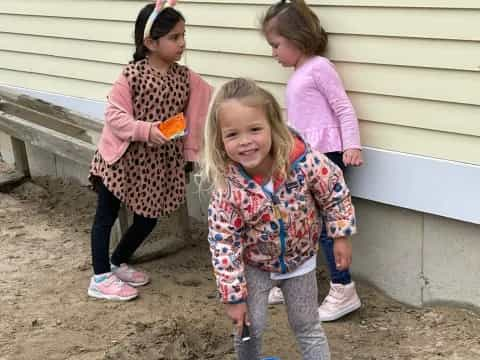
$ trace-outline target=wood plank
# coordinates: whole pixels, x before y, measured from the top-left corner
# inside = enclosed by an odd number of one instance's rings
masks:
[[[120,1],[98,0],[69,1],[61,0],[43,0],[39,2],[28,0],[2,0],[2,5],[0,12],[10,14],[53,16],[69,18],[87,18],[117,20],[127,20],[134,21],[134,17],[145,3],[140,1]],[[475,0],[457,0],[453,2],[450,0],[308,0],[309,6],[316,7],[326,6],[335,7],[369,7],[402,8],[457,9],[480,9],[480,4]],[[272,4],[272,0],[209,0],[207,4],[213,4],[217,7],[228,5],[237,5],[248,6],[261,5],[268,6]],[[205,4],[206,0],[183,0],[177,7],[181,10],[185,5],[194,4]]]
[[[470,72],[391,66],[371,64],[336,63],[336,67],[343,79],[347,90],[357,92],[432,100],[476,105],[480,105],[480,72]],[[266,82],[285,84],[292,70],[284,70],[270,58],[239,55],[199,52],[187,50],[188,65],[202,74],[219,77],[247,77]]]
[[[58,93],[64,95],[97,100],[101,101],[105,101],[107,93],[111,88],[111,84],[99,83],[99,82],[68,78],[27,72],[15,70],[4,69],[0,68],[0,78],[3,84],[15,87],[21,87],[46,92]]]
[[[8,52],[0,50],[0,62],[2,68],[12,70],[16,70],[24,72],[37,73],[52,76],[66,77],[72,79],[84,80],[108,84],[112,84],[121,72],[122,66],[114,64],[104,63],[75,59],[71,59],[34,54],[21,54],[13,52]]]
[[[480,56],[480,42],[467,42],[447,40],[439,40],[370,36],[362,36],[339,34],[330,34],[329,39],[329,45],[327,55],[332,61],[363,63],[450,69],[476,71],[480,70],[480,64],[477,60]],[[253,55],[271,56],[271,49],[257,30],[204,27],[189,27],[187,48],[191,50]],[[236,41],[231,41],[233,35]]]
[[[30,175],[28,159],[26,149],[25,143],[17,138],[12,137],[11,139],[13,156],[14,158],[14,164],[16,171],[20,174],[24,176],[28,176]]]
[[[47,36],[63,38],[71,38],[87,40],[93,40],[133,44],[133,22],[121,21],[91,20],[93,19],[79,19],[29,16],[11,15],[0,14],[0,31],[6,33],[11,33],[35,35]]]
[[[28,95],[20,93],[11,89],[4,88],[0,88],[0,99],[4,99],[9,103],[23,111],[29,111],[26,115],[30,120],[32,117],[41,117],[50,123],[57,122],[64,124],[67,126],[72,127],[72,133],[71,135],[75,137],[75,133],[79,133],[73,129],[90,130],[101,133],[103,126],[99,121],[85,115],[81,115],[67,109]],[[2,103],[0,101],[0,108],[2,107]]]
[[[374,122],[394,124],[462,134],[480,136],[479,123],[479,110],[477,106],[451,103],[452,102],[433,101],[395,96],[389,96],[351,91],[350,95],[360,118]],[[44,91],[50,91],[67,93],[73,89],[78,92],[70,95],[88,98],[95,89],[96,84],[87,82],[57,78],[53,81],[47,76],[32,74],[14,73],[11,75],[12,85],[20,85]],[[284,84],[264,82],[258,82],[274,94],[284,108]],[[205,75],[205,79],[217,88],[231,78]],[[106,84],[102,91],[106,94],[110,86]],[[21,83],[22,74],[28,83]],[[58,87],[62,82],[66,82],[64,87]],[[104,95],[97,98],[101,100],[104,99]],[[2,79],[6,78],[5,74]]]
[[[316,12],[329,33],[383,36],[414,37],[419,38],[450,39],[476,41],[480,40],[480,30],[478,26],[479,9],[426,8],[339,6],[313,6]],[[37,12],[37,17],[31,8],[26,7],[24,12],[9,15],[4,12],[0,17],[0,30],[7,32],[30,33],[47,29],[54,30],[61,36],[61,31],[73,27],[82,26],[86,36],[94,37],[95,33],[114,34],[116,30],[122,31],[124,40],[131,39],[133,15],[131,11],[123,13],[119,2],[117,11],[97,12],[93,10],[98,5],[94,4],[90,8],[82,1],[83,10],[76,12],[71,11],[70,6],[60,6],[56,9],[49,11],[47,6],[41,5],[42,9]],[[178,7],[184,14],[189,25],[252,29],[258,28],[259,17],[266,11],[267,6],[263,5],[227,4],[212,6],[208,3],[181,3]],[[106,32],[100,32],[107,23],[110,30]],[[62,27],[55,26],[60,22],[67,23]],[[106,19],[99,18],[99,12]],[[408,26],[405,26],[405,19],[408,19]],[[24,23],[28,26],[20,26]],[[22,29],[31,29],[26,31]]]
[[[395,7],[416,8],[420,7],[431,8],[447,8],[451,9],[455,8],[476,9],[480,9],[480,3],[476,0],[457,0],[453,2],[450,0],[308,0],[308,4],[311,6],[347,6],[370,7]],[[270,0],[208,0],[209,3],[218,4],[223,4],[227,3],[232,4],[263,4],[270,5],[274,2]],[[196,3],[204,3],[206,0],[184,0],[181,2]]]
[[[476,106],[418,99],[362,93],[350,92],[349,95],[359,118],[369,122],[396,126],[400,126],[447,133],[476,136],[480,137],[480,107]],[[284,110],[285,107],[284,94],[285,88],[283,84],[277,84],[258,82],[260,86],[264,87],[276,97]],[[231,78],[205,76],[204,78],[217,89]]]
[[[362,144],[366,146],[412,154],[414,154],[441,159],[462,162],[475,165],[480,165],[480,137],[460,135],[400,126],[362,121],[360,123],[360,129],[362,136]]]
[[[448,40],[438,40],[371,36],[339,35],[330,35],[327,57],[335,61],[421,67],[476,71],[480,70],[480,65],[476,60],[480,58],[480,42],[471,42]],[[63,33],[72,39],[18,34],[0,33],[0,49],[17,52],[38,54],[69,58],[118,64],[126,64],[132,58],[133,48],[132,44],[114,43],[94,40],[76,40],[80,34]],[[191,50],[228,53],[270,56],[271,50],[265,40],[257,30],[204,27],[191,26],[187,28],[188,37],[187,48]],[[231,41],[233,35],[236,42]]]
[[[16,52],[38,54],[77,59],[118,64],[126,64],[131,60],[133,53],[133,45],[129,44],[111,43],[102,41],[90,40],[77,40],[75,34],[72,34],[72,38],[62,38],[56,37],[16,34],[0,33],[0,49],[10,51]]]
[[[38,125],[46,127],[58,132],[89,142],[91,139],[86,134],[85,129],[70,123],[61,118],[57,118],[52,116],[9,101],[5,101],[0,89],[0,111],[13,115],[20,118],[26,119],[29,121]]]
[[[14,137],[46,150],[50,152],[61,156],[79,163],[89,164],[96,149],[96,146],[77,139],[27,121],[4,112],[0,110],[0,130]]]
[[[480,108],[479,106],[406,98],[351,92],[349,95],[355,108],[359,118],[372,122],[403,126],[449,133],[476,136],[480,137]]]
[[[479,10],[428,9],[420,8],[411,9],[405,8],[355,7],[313,7],[328,33],[344,34],[409,37],[465,40],[476,41],[480,40],[480,29],[478,26]],[[185,4],[182,9],[190,25],[253,29],[258,28],[258,20],[267,7],[263,6],[226,5],[212,7],[208,4]],[[405,26],[405,19],[408,19],[408,26]],[[235,13],[235,17],[225,15]]]

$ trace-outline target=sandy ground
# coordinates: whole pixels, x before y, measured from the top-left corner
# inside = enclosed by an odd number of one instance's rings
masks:
[[[152,275],[152,283],[142,289],[140,299],[126,303],[109,302],[88,298],[86,291],[91,272],[89,234],[95,203],[95,194],[86,188],[70,182],[41,178],[0,194],[0,360],[43,359],[93,360],[168,359],[212,359],[225,360],[234,359],[230,335],[231,326],[215,296],[215,287],[205,238],[206,228],[196,223],[193,232],[194,244],[175,254],[140,265]],[[431,307],[419,309],[406,306],[389,299],[367,284],[357,283],[364,306],[358,311],[337,322],[324,324],[329,339],[333,360],[359,359],[436,359],[480,359],[480,314],[472,310],[452,307]],[[283,360],[300,359],[292,335],[289,331],[284,306],[270,307],[269,327],[264,339],[264,354],[278,356]],[[319,269],[319,299],[323,298],[328,290],[328,280],[324,269]]]

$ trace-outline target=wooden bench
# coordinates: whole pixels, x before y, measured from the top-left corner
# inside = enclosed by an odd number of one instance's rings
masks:
[[[5,133],[11,137],[11,142],[15,168],[15,172],[0,180],[0,184],[16,182],[30,175],[28,158],[25,143],[28,143],[49,152],[83,165],[89,165],[96,149],[96,143],[101,132],[103,125],[98,121],[69,111],[63,108],[29,96],[5,90],[0,90],[0,131]],[[114,242],[128,228],[128,216],[126,208],[122,207],[119,214],[118,229],[112,232]]]
[[[16,170],[15,174],[4,181],[13,181],[29,176],[29,161],[26,148],[27,143],[78,164],[88,167],[94,154],[103,125],[97,120],[71,112],[63,108],[29,96],[0,89],[0,132],[5,133],[11,137],[12,151]],[[142,245],[136,252],[136,260],[140,261],[177,251],[191,240],[189,229],[189,218],[186,203],[177,212],[159,222],[156,231]],[[112,247],[116,244],[127,229],[132,217],[123,205],[119,213],[118,220],[112,232]]]

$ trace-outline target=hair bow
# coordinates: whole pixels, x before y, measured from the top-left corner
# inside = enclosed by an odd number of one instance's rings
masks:
[[[175,0],[157,0],[156,3],[155,7],[148,19],[145,26],[144,33],[144,39],[150,36],[150,34],[153,24],[157,17],[165,8],[169,7],[173,7],[175,6],[177,1]]]

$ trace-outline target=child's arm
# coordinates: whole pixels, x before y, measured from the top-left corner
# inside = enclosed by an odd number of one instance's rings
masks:
[[[351,259],[351,246],[346,238],[356,232],[356,222],[354,208],[351,199],[350,192],[344,180],[342,171],[332,162],[325,156],[317,152],[312,152],[307,155],[307,181],[309,181],[309,186],[325,222],[328,236],[332,238],[336,239],[334,245],[334,251],[338,269],[345,269],[350,265]]]
[[[236,304],[245,302],[247,295],[246,281],[244,275],[243,246],[242,227],[243,229],[243,220],[233,204],[228,201],[223,194],[218,191],[213,191],[208,212],[208,222],[209,230],[208,239],[212,256],[212,262],[219,292],[223,303],[230,304]]]
[[[360,134],[358,120],[352,104],[344,88],[342,81],[333,64],[326,59],[317,64],[314,74],[315,83],[329,104],[339,122],[341,133],[344,155],[343,160],[346,166],[350,165],[357,166],[361,165],[363,162],[361,151]]]
[[[205,122],[212,93],[213,88],[196,73],[189,69],[190,85],[190,95],[188,104],[185,113],[188,130],[184,140],[184,156],[187,161],[198,161],[200,149],[202,142]]]
[[[157,123],[138,121],[133,117],[133,107],[131,90],[127,78],[122,74],[113,85],[107,99],[107,105],[105,115],[105,121],[108,125],[115,136],[122,140],[131,142],[133,141],[152,142],[158,144],[163,144],[166,140],[157,128]]]
[[[152,123],[136,121],[133,115],[133,111],[132,96],[129,84],[127,78],[122,74],[115,82],[107,98],[107,105],[105,115],[105,121],[110,127],[115,136],[125,141],[148,141],[150,130]]]

